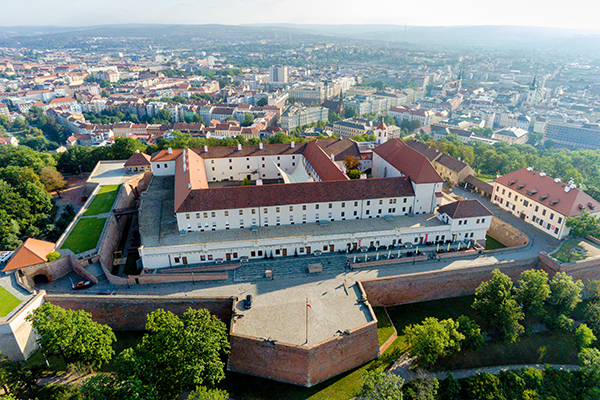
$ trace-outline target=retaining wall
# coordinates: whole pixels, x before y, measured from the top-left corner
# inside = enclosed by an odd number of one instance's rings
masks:
[[[98,283],[97,278],[84,269],[87,263],[86,261],[80,265],[71,254],[67,254],[62,256],[54,261],[42,263],[25,268],[20,269],[29,286],[34,287],[33,280],[36,275],[45,275],[48,279],[49,282],[56,280],[74,271],[85,279],[90,280],[95,283]]]
[[[25,318],[38,307],[44,303],[44,299],[45,291],[40,291],[36,296],[31,299],[24,305],[18,306],[22,308],[15,313],[9,320],[0,323],[0,352],[12,360],[25,360],[38,348],[35,334],[31,325]]]
[[[490,228],[486,234],[508,247],[516,247],[528,244],[529,238],[522,232],[513,226],[493,216]]]
[[[482,281],[488,280],[492,277],[491,272],[495,269],[499,269],[516,281],[522,271],[537,267],[537,258],[526,260],[492,265],[409,274],[361,281],[370,303],[374,306],[389,306],[433,300],[474,294],[475,290]]]
[[[229,326],[231,318],[233,297],[217,297],[213,298],[187,297],[131,296],[109,295],[105,296],[91,295],[61,295],[47,294],[45,298],[46,301],[66,309],[77,310],[85,310],[91,314],[94,321],[107,325],[116,330],[128,330],[139,331],[145,329],[147,314],[160,309],[170,311],[177,315],[181,315],[189,308],[199,309],[204,308],[208,310]]]
[[[256,338],[234,333],[230,334],[231,350],[228,361],[228,370],[308,387],[359,366],[379,356],[379,351],[376,321],[372,321],[353,330],[346,336],[333,337],[310,347],[293,345],[278,342],[271,344]]]
[[[567,263],[561,263],[557,260],[553,258],[546,253],[540,253],[539,260],[540,267],[544,269],[551,277],[558,272],[564,272],[571,276],[576,280],[582,280],[584,283],[588,280],[595,280],[600,279],[600,257],[595,257],[590,259]]]

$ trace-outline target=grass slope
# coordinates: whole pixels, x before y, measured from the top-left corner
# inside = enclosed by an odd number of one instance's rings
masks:
[[[13,309],[22,302],[14,296],[4,288],[0,287],[0,317],[4,317],[10,313]]]
[[[90,205],[83,215],[86,216],[92,216],[104,213],[110,212],[113,204],[117,196],[120,185],[106,185],[102,186],[97,194],[94,198]]]
[[[74,228],[63,244],[62,248],[70,249],[76,254],[90,250],[96,247],[106,221],[106,218],[99,219],[95,218],[84,218],[79,220]]]

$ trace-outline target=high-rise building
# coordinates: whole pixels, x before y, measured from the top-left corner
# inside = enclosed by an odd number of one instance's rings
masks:
[[[288,81],[288,68],[287,66],[275,65],[277,66],[272,66],[270,69],[270,82],[273,83],[287,83]]]

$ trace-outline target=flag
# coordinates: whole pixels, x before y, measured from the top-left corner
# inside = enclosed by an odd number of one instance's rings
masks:
[[[308,301],[307,299],[306,305],[307,307],[312,309],[312,306]]]

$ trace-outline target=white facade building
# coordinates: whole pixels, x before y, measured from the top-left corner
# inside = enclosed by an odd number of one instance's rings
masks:
[[[151,160],[157,190],[150,190],[142,196],[140,222],[142,245],[139,250],[145,268],[151,269],[182,265],[257,258],[299,255],[359,248],[365,246],[397,245],[407,243],[416,244],[462,240],[483,241],[491,220],[465,225],[433,217],[436,207],[440,204],[443,180],[425,157],[397,139],[391,139],[373,150],[373,179],[349,180],[340,161],[358,151],[358,144],[348,139],[318,139],[307,143],[228,147],[216,147],[191,150],[164,150],[154,155]],[[480,219],[492,214],[479,203],[478,207],[464,207],[472,213],[459,217]],[[247,177],[255,182],[253,186],[224,186],[215,182],[239,180]],[[263,184],[271,180],[284,183]]]

